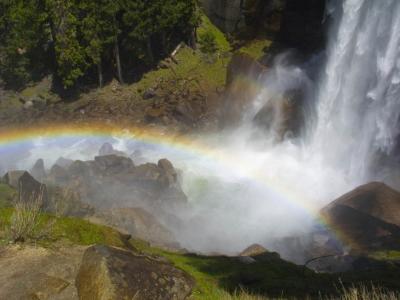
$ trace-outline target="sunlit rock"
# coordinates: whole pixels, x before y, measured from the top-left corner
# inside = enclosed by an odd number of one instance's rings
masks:
[[[86,250],[76,280],[76,284],[80,299],[105,299],[109,300],[128,299],[135,299],[135,297],[145,300],[165,300],[172,299],[176,300],[185,299],[190,295],[194,284],[194,280],[184,272],[175,268],[171,265],[163,262],[157,261],[149,257],[135,255],[134,253],[120,249],[104,246],[93,246]]]

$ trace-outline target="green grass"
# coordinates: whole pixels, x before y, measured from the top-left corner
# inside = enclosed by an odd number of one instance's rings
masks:
[[[181,79],[186,79],[190,78],[198,82],[201,88],[205,90],[213,90],[218,87],[224,86],[226,79],[226,68],[230,58],[229,56],[222,56],[216,57],[212,63],[208,63],[204,61],[200,52],[198,51],[194,51],[187,46],[179,51],[175,58],[177,59],[178,64],[171,63],[169,69],[158,69],[146,73],[140,81],[131,85],[130,88],[135,92],[142,93],[147,89],[154,86],[157,80],[164,79],[162,80]]]
[[[12,205],[12,201],[16,195],[16,191],[13,188],[6,184],[1,184],[0,182],[0,208],[9,207]]]
[[[396,250],[389,250],[385,251],[378,251],[371,254],[370,253],[370,257],[374,258],[378,260],[400,260],[400,251]]]
[[[43,246],[50,246],[56,242],[65,242],[76,245],[85,245],[100,244],[118,247],[126,248],[126,243],[122,235],[117,231],[109,227],[91,223],[85,220],[71,217],[57,217],[47,214],[40,214],[39,223],[37,230],[39,235],[43,232],[47,232],[45,235],[35,242]],[[13,208],[2,208],[0,211],[0,233],[3,232],[3,243],[6,238],[4,234],[10,224],[13,212]]]
[[[258,40],[254,40],[249,42],[238,50],[240,53],[244,53],[248,55],[257,60],[258,59],[262,58],[266,53],[269,47],[271,46],[272,42],[271,40],[260,39]]]
[[[231,49],[230,44],[223,33],[215,26],[211,22],[206,15],[202,14],[201,19],[201,24],[197,31],[198,37],[205,32],[212,32],[216,38],[216,42],[218,49],[218,54],[211,64],[205,61],[203,55],[199,50],[195,51],[187,47],[185,47],[179,51],[175,58],[179,64],[172,63],[168,65],[171,67],[167,69],[158,69],[146,73],[140,81],[131,85],[130,87],[134,92],[137,91],[140,93],[153,86],[157,80],[162,79],[167,80],[177,78],[182,78],[186,79],[191,78],[196,80],[204,90],[213,89],[224,86],[226,78],[226,68],[231,56],[229,52]]]
[[[218,49],[221,52],[227,52],[231,51],[231,47],[229,42],[223,32],[218,29],[209,19],[204,13],[201,16],[201,24],[198,29],[197,31],[197,35],[200,36],[206,32],[210,32],[215,36]]]
[[[132,242],[134,247],[140,251],[151,254],[165,257],[177,267],[185,271],[195,278],[196,282],[196,286],[193,292],[192,299],[199,299],[216,300],[226,296],[228,292],[233,294],[241,287],[253,294],[257,294],[268,295],[273,297],[302,295],[311,294],[317,295],[321,287],[329,285],[331,275],[319,275],[309,270],[291,263],[282,260],[272,255],[261,261],[251,264],[245,264],[234,258],[222,256],[205,256],[190,254],[182,254],[174,253],[151,247],[147,243],[136,240]]]

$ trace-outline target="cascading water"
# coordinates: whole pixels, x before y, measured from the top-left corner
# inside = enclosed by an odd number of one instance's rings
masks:
[[[344,1],[332,1],[327,5],[334,21],[330,33],[326,66],[321,79],[318,93],[317,114],[317,124],[313,134],[313,140],[309,150],[318,153],[324,153],[327,160],[335,164],[341,164],[347,171],[347,175],[351,178],[358,178],[363,181],[373,179],[383,179],[370,174],[370,167],[378,151],[391,156],[400,132],[399,120],[400,108],[400,2],[396,0],[375,1],[371,0],[346,0]]]

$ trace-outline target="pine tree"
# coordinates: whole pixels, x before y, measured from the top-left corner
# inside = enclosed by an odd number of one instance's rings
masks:
[[[92,0],[83,0],[80,4],[80,10],[82,14],[81,29],[83,36],[83,42],[85,45],[85,50],[88,57],[97,67],[99,86],[102,87],[103,83],[103,57],[110,57],[109,53],[113,52],[118,40],[119,29],[116,20],[116,15],[118,11],[118,6],[115,1],[105,0],[94,1]],[[123,82],[121,71],[119,69],[119,80]]]
[[[56,61],[57,74],[60,78],[65,89],[74,86],[79,78],[81,78],[85,73],[88,67],[87,59],[84,47],[80,44],[79,27],[79,11],[78,6],[79,0],[76,2],[72,0],[47,0],[47,6],[51,22],[53,24],[52,28]]]
[[[1,10],[0,17],[0,75],[7,84],[14,87],[20,87],[30,81],[38,78],[44,73],[46,64],[46,52],[48,37],[45,20],[47,18],[43,12],[43,2],[35,0],[24,1],[20,0],[14,1],[1,1],[0,6]]]

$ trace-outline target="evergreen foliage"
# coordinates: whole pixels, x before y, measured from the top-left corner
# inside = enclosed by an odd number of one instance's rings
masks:
[[[195,0],[53,0],[0,0],[0,79],[10,87],[20,87],[46,74],[53,73],[65,88],[74,87],[81,79],[92,80],[96,73],[99,86],[103,85],[103,71],[108,78],[115,76],[123,83],[123,73],[131,73],[138,64],[151,65],[171,51],[181,41],[191,42],[191,38],[199,22]]]

